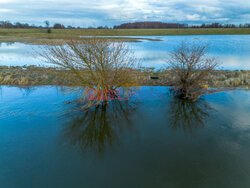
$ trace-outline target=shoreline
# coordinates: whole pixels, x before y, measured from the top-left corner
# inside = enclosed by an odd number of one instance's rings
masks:
[[[0,85],[19,86],[38,86],[43,85],[66,86],[70,86],[74,82],[73,78],[68,75],[72,74],[67,70],[50,67],[40,67],[32,65],[30,66],[0,66]],[[243,87],[248,89],[250,86],[250,70],[231,71],[229,70],[215,70],[210,76],[209,81],[210,82],[203,86],[207,88],[216,87],[214,88],[223,87]],[[131,70],[134,78],[138,84],[138,86],[172,86],[170,71],[168,70],[163,70],[153,71],[149,68],[143,68],[141,69],[137,69]],[[67,75],[66,77],[62,77],[62,75]]]
[[[140,42],[140,40],[160,41],[160,39],[154,39],[153,36],[179,36],[202,35],[250,35],[250,28],[203,28],[171,29],[52,29],[52,33],[48,34],[45,29],[6,29],[0,28],[0,42],[18,42],[32,44],[41,44],[54,43],[63,44],[63,41],[68,40],[73,40],[82,41],[81,37],[88,36],[95,36],[107,38],[110,40],[126,42]],[[143,36],[148,37],[152,36],[152,38],[144,38]],[[135,37],[139,35],[141,37]]]

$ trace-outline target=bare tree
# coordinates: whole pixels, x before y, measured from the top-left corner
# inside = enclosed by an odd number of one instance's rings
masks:
[[[46,29],[47,33],[51,33],[50,24],[51,23],[47,20],[43,22],[45,23],[47,30]]]
[[[215,58],[207,56],[206,54],[208,50],[208,46],[201,43],[196,43],[188,44],[184,42],[178,47],[170,54],[170,58],[167,64],[170,69],[172,76],[171,75],[172,80],[173,90],[177,96],[183,99],[194,101],[206,92],[207,87],[206,87],[209,81],[209,76],[218,64]]]
[[[119,98],[117,90],[127,93],[132,90],[133,86],[137,85],[134,75],[134,69],[136,65],[136,60],[127,46],[121,42],[113,42],[109,40],[96,37],[92,38],[87,38],[80,42],[72,41],[66,42],[66,45],[58,46],[52,45],[47,45],[42,54],[46,61],[63,69],[69,71],[61,71],[61,74],[68,72],[64,77],[73,77],[74,83],[71,85],[72,91],[77,92],[82,100],[79,101],[84,101],[88,98],[88,106],[97,105],[103,102]],[[89,96],[89,92],[91,89],[91,96]]]

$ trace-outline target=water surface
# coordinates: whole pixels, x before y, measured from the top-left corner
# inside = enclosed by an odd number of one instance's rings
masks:
[[[205,96],[195,103],[190,103],[174,98],[169,92],[169,87],[142,87],[127,101],[113,101],[107,106],[92,109],[86,112],[80,110],[80,105],[73,103],[66,105],[66,101],[73,99],[73,96],[65,95],[61,92],[60,88],[45,86],[33,88],[22,88],[1,86],[0,95],[0,187],[16,187],[20,188],[33,187],[133,187],[250,187],[250,148],[250,93],[246,91],[239,91],[223,92]]]
[[[168,53],[172,51],[179,44],[183,41],[190,43],[198,41],[202,43],[207,43],[211,46],[208,54],[212,56],[217,57],[221,64],[219,69],[241,70],[239,69],[250,70],[250,35],[190,35],[188,36],[134,36],[140,38],[154,38],[163,40],[161,41],[154,41],[142,40],[142,42],[133,42],[128,44],[132,49],[135,53],[136,57],[140,59],[142,66],[160,68],[164,67],[168,57]],[[31,45],[19,43],[1,43],[0,48],[0,65],[38,65],[43,64],[43,62],[37,53],[33,51],[39,51],[41,45]]]

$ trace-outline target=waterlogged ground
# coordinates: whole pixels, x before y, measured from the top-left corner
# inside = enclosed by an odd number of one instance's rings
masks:
[[[250,187],[250,148],[250,93],[246,91],[236,91],[216,93],[211,95],[203,96],[197,103],[188,103],[177,99],[170,95],[168,87],[142,87],[127,101],[113,101],[109,105],[85,112],[80,110],[80,106],[74,103],[66,104],[65,101],[72,100],[74,96],[64,95],[59,88],[46,86],[34,88],[22,88],[1,86],[0,102],[0,187],[8,188],[47,187],[125,187],[207,187]]]
[[[136,36],[136,38],[144,38],[162,40],[160,41],[154,41],[142,40],[142,42],[133,42],[127,43],[135,53],[136,57],[139,59],[142,66],[160,68],[164,67],[168,57],[168,53],[172,51],[175,47],[183,41],[190,43],[198,41],[205,44],[207,43],[211,46],[208,54],[218,58],[221,64],[220,67],[222,69],[237,70],[243,69],[244,70],[250,70],[250,35],[192,35],[190,36]],[[0,65],[13,65],[17,66],[28,65],[39,65],[44,63],[39,57],[38,53],[41,46],[37,45],[31,45],[20,43],[1,43],[0,48]]]
[[[73,100],[74,96],[66,95],[61,92],[61,88],[52,86],[28,87],[14,87],[0,86],[0,187],[7,188],[23,188],[32,187],[51,188],[58,187],[62,188],[75,187],[178,187],[250,187],[250,148],[250,92],[244,90],[217,93],[205,96],[195,103],[184,102],[173,97],[169,92],[169,87],[142,87],[127,101],[113,101],[108,105],[82,112],[80,105],[73,103],[67,104],[68,100]],[[220,68],[234,70],[241,69],[250,70],[250,35],[214,35],[212,36],[150,36],[145,38],[155,38],[163,41],[152,41],[144,40],[140,42],[128,43],[143,66],[162,68],[169,54],[181,41],[192,42],[197,41],[210,44],[209,54],[218,58],[221,63]],[[43,63],[35,51],[39,51],[41,46],[18,43],[0,43],[0,65],[38,65]]]

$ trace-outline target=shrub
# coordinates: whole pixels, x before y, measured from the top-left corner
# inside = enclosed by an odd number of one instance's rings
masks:
[[[95,100],[88,101],[88,106],[96,105],[102,102],[107,102],[110,96],[116,97],[116,90],[121,88],[125,91],[131,91],[133,86],[137,85],[134,77],[134,73],[133,69],[136,65],[136,61],[133,55],[125,44],[121,42],[117,43],[104,39],[92,37],[94,38],[89,38],[83,39],[82,43],[72,41],[66,42],[66,44],[62,46],[52,46],[48,45],[41,55],[45,58],[46,61],[63,69],[68,71],[61,71],[61,73],[64,78],[73,77],[74,82],[70,90],[78,93],[82,101],[86,101],[89,89],[96,92],[91,94]]]
[[[207,88],[205,87],[209,81],[209,76],[218,64],[215,58],[209,57],[206,54],[208,49],[208,45],[204,45],[200,43],[189,44],[182,42],[180,46],[175,49],[170,55],[170,58],[167,64],[169,69],[171,70],[171,81],[173,86],[172,89],[177,96],[183,99],[188,100],[194,101],[198,98],[204,93]]]

